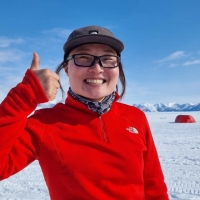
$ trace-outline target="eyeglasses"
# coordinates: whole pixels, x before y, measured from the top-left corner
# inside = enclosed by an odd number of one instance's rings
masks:
[[[88,54],[75,54],[66,58],[65,61],[68,61],[72,59],[74,60],[74,64],[77,66],[84,67],[90,67],[94,65],[96,60],[100,61],[99,62],[99,65],[104,68],[114,68],[119,66],[119,64],[121,61],[119,56],[110,55],[96,56]]]

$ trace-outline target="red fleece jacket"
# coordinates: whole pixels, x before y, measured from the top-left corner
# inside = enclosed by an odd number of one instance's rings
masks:
[[[28,69],[22,82],[12,89],[0,106],[0,179],[4,179],[16,173],[21,170],[36,159],[39,161],[52,200],[145,200],[168,200],[167,190],[157,153],[149,126],[146,118],[143,112],[133,106],[129,106],[115,101],[108,112],[99,116],[94,112],[88,109],[85,105],[74,99],[69,95],[66,100],[65,105],[60,103],[52,108],[42,109],[37,111],[27,119],[27,117],[36,107],[38,103],[46,102],[47,99],[41,86],[34,74]]]

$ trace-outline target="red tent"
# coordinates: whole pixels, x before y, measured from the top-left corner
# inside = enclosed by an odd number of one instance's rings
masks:
[[[195,119],[190,115],[178,115],[175,120],[176,123],[196,123]]]

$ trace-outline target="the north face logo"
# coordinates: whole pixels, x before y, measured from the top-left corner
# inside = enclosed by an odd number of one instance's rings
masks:
[[[127,130],[131,133],[138,134],[138,130],[136,128],[132,127],[129,127],[125,129]]]

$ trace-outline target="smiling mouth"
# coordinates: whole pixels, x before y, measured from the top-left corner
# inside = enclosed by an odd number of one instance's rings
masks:
[[[86,83],[91,84],[100,85],[106,82],[105,80],[101,79],[88,79],[84,80]]]

